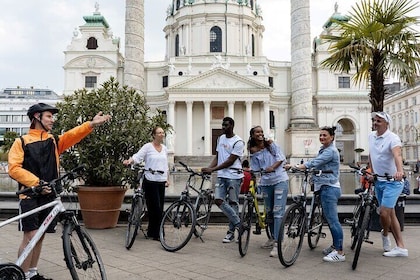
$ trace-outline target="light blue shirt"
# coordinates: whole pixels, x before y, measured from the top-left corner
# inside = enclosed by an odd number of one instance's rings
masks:
[[[251,155],[251,170],[255,171],[264,170],[269,167],[273,165],[276,161],[282,161],[281,165],[273,172],[264,174],[261,177],[259,185],[262,186],[274,185],[282,181],[285,181],[289,179],[286,170],[285,171],[284,166],[286,159],[283,153],[279,147],[275,143],[271,143],[270,147],[271,151],[265,148]]]

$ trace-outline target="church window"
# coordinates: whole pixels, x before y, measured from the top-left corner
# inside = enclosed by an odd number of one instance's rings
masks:
[[[96,49],[98,48],[97,39],[93,37],[90,37],[87,42],[87,49]]]
[[[254,8],[254,2],[255,1],[251,0],[250,1],[251,10],[255,9]]]
[[[177,11],[180,7],[180,0],[177,0],[176,3],[176,9]]]
[[[341,88],[350,88],[350,77],[347,77],[341,76],[339,77],[338,78],[338,87]]]
[[[85,88],[96,88],[97,82],[97,77],[95,76],[86,76],[85,79]]]
[[[177,34],[175,38],[175,55],[176,57],[179,56],[179,35]]]
[[[220,27],[215,26],[211,28],[210,33],[210,52],[222,52],[222,32]]]

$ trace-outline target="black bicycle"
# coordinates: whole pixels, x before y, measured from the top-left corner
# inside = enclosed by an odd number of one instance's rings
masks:
[[[41,238],[55,217],[58,216],[60,222],[63,226],[62,238],[64,257],[65,262],[73,280],[86,279],[98,279],[107,280],[105,268],[97,248],[93,240],[88,233],[79,223],[74,212],[65,209],[60,195],[63,191],[63,186],[67,180],[73,180],[81,176],[85,167],[81,166],[73,170],[58,178],[47,183],[43,183],[38,186],[23,189],[17,192],[17,194],[24,194],[33,197],[39,196],[45,187],[49,187],[55,198],[53,201],[0,223],[0,228],[4,226],[20,219],[49,208],[51,209],[44,221],[40,225],[38,231],[21,253],[15,264],[9,263],[0,265],[0,279],[3,280],[25,280],[25,276],[20,268],[23,262]]]
[[[129,250],[133,245],[137,235],[140,228],[144,235],[147,239],[147,235],[145,231],[142,227],[143,219],[147,211],[146,202],[144,192],[142,185],[145,172],[158,173],[162,174],[165,172],[159,170],[145,169],[144,165],[136,164],[131,166],[132,176],[129,181],[130,181],[130,188],[134,190],[131,202],[131,208],[127,211],[129,212],[127,228],[125,240],[125,247]]]
[[[196,172],[182,162],[179,162],[186,170],[189,174],[184,191],[181,194],[180,199],[171,204],[164,213],[160,227],[160,242],[164,249],[171,252],[177,251],[184,247],[189,241],[193,234],[204,242],[202,238],[203,232],[207,229],[210,218],[212,205],[214,198],[212,188],[204,188],[207,182],[210,186],[210,175],[200,172]],[[190,194],[190,188],[197,194],[195,201]]]
[[[375,195],[374,194],[374,185],[372,180],[370,180],[367,188],[363,189],[358,193],[359,197],[354,209],[353,214],[353,218],[344,220],[346,224],[350,225],[351,239],[351,249],[355,251],[352,266],[352,270],[356,269],[361,249],[362,243],[365,242],[373,245],[373,241],[369,240],[370,228],[370,222],[374,211],[377,211],[379,205]],[[362,168],[352,165],[348,165],[357,171],[362,176],[372,176],[373,180],[376,180],[376,178],[381,177],[391,181],[393,177],[387,174],[383,175],[379,175],[371,173]]]
[[[286,267],[293,265],[300,253],[305,234],[307,233],[308,243],[310,249],[316,248],[319,240],[321,237],[325,238],[326,234],[322,232],[322,229],[324,222],[323,212],[320,199],[319,191],[314,192],[311,201],[309,210],[307,213],[307,192],[309,191],[308,186],[313,186],[312,182],[309,181],[309,175],[320,176],[324,173],[333,173],[329,170],[314,170],[307,169],[303,171],[296,168],[291,168],[291,171],[301,173],[304,175],[302,181],[300,193],[299,195],[293,197],[293,201],[286,211],[281,223],[278,238],[278,256],[281,263]]]

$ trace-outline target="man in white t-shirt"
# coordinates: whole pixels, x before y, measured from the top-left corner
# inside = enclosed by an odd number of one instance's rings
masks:
[[[201,169],[203,173],[211,173],[217,170],[217,182],[215,186],[215,203],[229,219],[229,229],[226,236],[223,240],[224,243],[231,243],[234,239],[235,233],[235,229],[239,229],[240,222],[239,213],[239,198],[240,188],[243,176],[241,162],[240,160],[243,155],[244,145],[244,141],[238,136],[233,133],[234,124],[234,120],[228,116],[223,119],[222,127],[223,133],[218,139],[216,151],[216,155],[209,167]]]
[[[383,228],[381,232],[384,252],[383,255],[387,257],[408,257],[408,251],[404,245],[399,222],[396,216],[394,207],[403,188],[403,180],[404,174],[403,170],[402,149],[402,144],[399,136],[389,130],[389,125],[391,121],[391,117],[386,112],[373,112],[372,117],[374,130],[369,136],[369,158],[373,174],[381,175],[390,175],[394,178],[390,180],[386,178],[380,177],[375,178],[375,193],[379,203],[380,209],[380,221]],[[391,250],[391,242],[388,235],[390,231],[393,235],[397,246]]]

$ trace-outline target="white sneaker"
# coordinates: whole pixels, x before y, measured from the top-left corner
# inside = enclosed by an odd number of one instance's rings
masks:
[[[404,248],[401,248],[397,246],[388,252],[384,252],[383,255],[383,256],[388,257],[408,257],[408,250]]]
[[[273,245],[272,250],[270,252],[270,257],[278,257],[278,253],[277,242],[274,242]]]
[[[274,239],[268,239],[265,243],[261,245],[261,248],[265,249],[269,249],[273,248],[274,243],[275,243]]]
[[[381,231],[381,235],[383,243],[383,248],[384,252],[388,252],[391,251],[391,242],[389,236],[390,235],[384,236],[383,233],[383,228]]]
[[[343,254],[344,255],[339,254],[336,250],[333,250],[331,253],[324,257],[323,258],[324,261],[329,262],[341,262],[345,261],[345,255]]]

